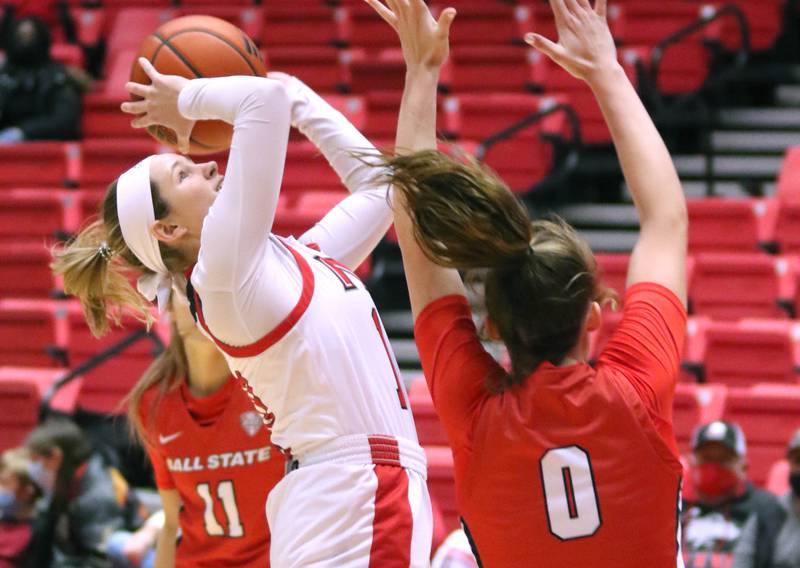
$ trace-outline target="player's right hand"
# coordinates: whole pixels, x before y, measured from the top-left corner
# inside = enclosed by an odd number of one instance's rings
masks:
[[[445,61],[449,53],[449,29],[456,15],[455,8],[447,8],[442,11],[438,21],[434,19],[423,0],[385,0],[388,7],[380,0],[364,0],[398,33],[408,71],[412,71],[420,67],[428,69],[438,69]]]
[[[189,83],[188,79],[174,75],[164,75],[157,71],[147,58],[139,57],[139,63],[151,81],[150,85],[129,82],[124,86],[128,92],[135,96],[141,97],[142,100],[122,103],[121,110],[138,116],[130,124],[135,128],[144,128],[154,125],[160,125],[171,129],[176,133],[178,150],[184,153],[189,152],[191,133],[195,122],[182,116],[178,109],[178,98],[182,89]]]
[[[553,10],[558,34],[558,44],[536,33],[526,33],[525,41],[547,56],[575,77],[591,83],[598,75],[617,68],[619,64],[617,60],[616,47],[606,19],[607,0],[596,0],[594,9],[588,0],[551,0],[550,4]]]

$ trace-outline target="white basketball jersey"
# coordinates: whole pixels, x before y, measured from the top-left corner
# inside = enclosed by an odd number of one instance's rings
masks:
[[[194,296],[194,306],[201,328],[222,350],[233,372],[243,378],[257,409],[271,426],[273,443],[297,455],[302,455],[318,445],[337,437],[356,434],[388,435],[418,442],[407,395],[386,334],[371,297],[362,282],[346,266],[295,240],[269,236],[302,277],[302,292],[293,309],[281,322],[258,341],[246,346],[230,346],[215,337],[213,322],[205,322],[201,297]]]

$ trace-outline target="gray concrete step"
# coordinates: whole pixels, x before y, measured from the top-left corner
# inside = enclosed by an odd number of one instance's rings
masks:
[[[770,132],[772,131],[759,132],[734,130],[736,131],[716,131],[712,133],[712,146],[717,152],[732,153],[755,153],[764,154],[773,153],[782,155],[788,147],[800,144],[800,130],[794,131]]]
[[[734,108],[721,110],[719,114],[719,126],[726,128],[787,130],[800,128],[800,108]]]

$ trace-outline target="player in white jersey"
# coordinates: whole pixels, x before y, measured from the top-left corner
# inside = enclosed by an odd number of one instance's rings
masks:
[[[66,289],[82,299],[89,324],[99,333],[106,329],[108,306],[143,303],[124,282],[117,258],[142,273],[137,286],[143,297],[164,302],[182,273],[191,270],[189,288],[199,326],[223,351],[233,372],[243,379],[254,403],[272,429],[272,441],[292,453],[291,472],[272,490],[266,508],[272,535],[271,560],[272,566],[428,566],[431,540],[431,517],[424,452],[419,447],[407,398],[389,344],[371,298],[351,269],[361,264],[391,223],[386,187],[375,184],[373,168],[351,152],[375,149],[338,113],[297,80],[280,75],[279,80],[247,77],[189,80],[159,74],[143,59],[141,63],[153,82],[151,86],[129,84],[130,91],[144,100],[123,105],[123,110],[139,115],[134,125],[160,124],[175,129],[184,143],[196,119],[220,119],[235,125],[225,182],[213,163],[197,164],[175,154],[153,155],[122,175],[110,187],[103,205],[103,221],[90,227],[57,257],[56,269],[65,275]],[[318,146],[352,193],[298,241],[271,235],[291,122]]]

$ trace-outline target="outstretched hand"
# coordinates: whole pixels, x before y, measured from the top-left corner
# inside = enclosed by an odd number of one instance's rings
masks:
[[[575,77],[591,83],[595,76],[618,66],[615,44],[606,19],[607,0],[596,0],[594,9],[588,0],[549,0],[553,10],[558,34],[558,44],[536,33],[526,33],[525,41],[547,56]]]
[[[121,111],[138,116],[130,124],[135,128],[144,128],[155,125],[159,125],[175,131],[179,151],[186,154],[189,150],[191,133],[195,122],[182,116],[178,109],[178,98],[181,91],[190,80],[174,75],[163,75],[145,58],[139,58],[138,62],[151,81],[150,85],[130,82],[125,85],[126,90],[133,95],[141,98],[141,100],[122,103]]]
[[[445,61],[449,53],[449,29],[456,15],[455,8],[446,8],[440,15],[438,21],[434,19],[423,0],[386,0],[386,5],[380,0],[365,0],[398,34],[407,68],[412,71],[417,68],[438,69]]]

